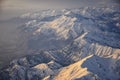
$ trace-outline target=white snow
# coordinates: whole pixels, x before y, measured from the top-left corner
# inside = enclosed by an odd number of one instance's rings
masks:
[[[14,80],[18,78],[18,77],[22,79],[20,80],[25,80],[25,76],[26,78],[27,76],[28,80],[32,80],[33,78],[37,79],[50,80],[100,80],[118,80],[120,75],[120,69],[119,71],[120,63],[120,33],[119,29],[120,25],[119,22],[119,17],[117,16],[120,16],[119,12],[116,7],[115,9],[114,7],[108,8],[104,7],[100,8],[94,7],[83,7],[85,8],[75,9],[51,10],[49,9],[34,13],[28,13],[21,16],[20,19],[24,19],[28,18],[28,21],[24,23],[25,25],[25,30],[28,30],[28,33],[34,34],[29,36],[31,43],[27,43],[31,45],[37,47],[38,52],[36,54],[27,56],[23,58],[18,59],[11,62],[10,67],[6,70],[8,71],[11,78],[11,80]],[[44,49],[42,52],[38,49]],[[113,16],[110,15],[112,14]],[[32,43],[33,40],[33,45]],[[24,75],[27,74],[26,76]]]

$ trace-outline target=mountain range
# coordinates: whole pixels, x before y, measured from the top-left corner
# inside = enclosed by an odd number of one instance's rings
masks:
[[[113,6],[109,7],[99,7],[101,8],[95,7],[85,7],[74,9],[52,10],[51,9],[39,11],[34,13],[28,13],[24,14],[19,17],[15,18],[24,22],[23,23],[22,25],[18,27],[21,31],[22,33],[29,34],[28,37],[28,43],[27,43],[29,48],[32,52],[32,54],[26,56],[12,61],[7,68],[3,69],[0,73],[1,77],[0,78],[2,80],[120,80],[120,14],[119,7],[116,7]]]

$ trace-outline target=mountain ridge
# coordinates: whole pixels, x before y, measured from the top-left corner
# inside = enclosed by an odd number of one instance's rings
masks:
[[[85,7],[86,8],[74,9],[52,10],[48,10],[35,13],[31,13],[20,16],[18,19],[25,21],[23,25],[19,27],[22,31],[24,33],[29,33],[28,40],[28,45],[29,49],[34,51],[36,52],[32,52],[33,54],[25,56],[25,57],[19,59],[13,60],[10,64],[7,69],[5,69],[0,73],[2,76],[0,79],[6,80],[7,79],[15,80],[19,80],[19,77],[22,80],[55,80],[87,80],[119,80],[120,78],[120,68],[119,70],[120,64],[120,29],[118,23],[119,25],[120,15],[118,9],[114,7],[109,8],[105,8]]]

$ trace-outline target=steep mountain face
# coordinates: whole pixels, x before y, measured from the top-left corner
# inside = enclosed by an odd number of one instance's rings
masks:
[[[87,34],[84,37],[83,35],[84,40],[90,43],[97,43],[101,45],[113,47],[111,48],[120,48],[120,35],[119,37],[120,31],[119,23],[120,17],[119,18],[120,11],[119,13],[119,8],[114,7],[108,8],[94,8],[84,7],[86,8],[74,9],[55,10],[48,10],[35,13],[31,14],[25,16],[24,14],[22,17],[22,19],[28,19],[29,21],[24,24],[23,31],[28,32],[32,33],[31,34],[29,42],[29,47],[33,49],[50,49],[60,49],[73,42],[73,40],[79,37],[85,33]],[[46,43],[47,45],[47,46],[45,45]]]
[[[103,58],[95,55],[90,55],[74,63],[64,67],[64,66],[54,61],[53,60],[47,63],[40,63],[40,61],[37,65],[30,67],[31,66],[26,66],[22,64],[19,64],[19,59],[18,62],[14,62],[14,61],[10,64],[9,68],[6,69],[6,72],[0,76],[3,76],[2,80],[10,80],[8,79],[15,80],[47,80],[118,80],[120,79],[119,75],[120,75],[120,57],[118,57],[120,54],[115,54]],[[23,60],[27,63],[25,59],[21,59]],[[35,63],[39,61],[34,61]],[[37,58],[36,56],[35,60]],[[28,63],[30,63],[29,60]],[[7,75],[8,73],[9,75],[9,76]],[[33,61],[32,59],[31,61]]]
[[[25,33],[29,34],[28,42],[28,46],[31,51],[31,49],[36,52],[32,55],[28,55],[22,58],[14,60],[11,62],[8,68],[1,71],[0,75],[1,75],[0,79],[5,80],[59,80],[119,80],[120,78],[120,24],[120,14],[119,7],[112,7],[108,8],[104,7],[102,8],[90,7],[86,7],[84,8],[74,9],[52,10],[45,10],[40,12],[32,13],[28,13],[23,15],[18,18],[25,21],[25,23],[20,27],[19,28]]]
[[[71,65],[64,68],[56,75],[54,79],[57,80],[117,80],[118,78],[117,74],[114,74],[116,73],[112,70],[114,70],[113,68],[115,67],[113,62],[114,60],[110,58],[104,58],[93,55],[91,55],[73,64],[71,64]]]

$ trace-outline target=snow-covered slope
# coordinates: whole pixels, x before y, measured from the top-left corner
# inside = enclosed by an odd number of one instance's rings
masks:
[[[5,74],[8,74],[8,73],[4,72],[4,78],[3,80],[7,79],[16,80],[20,79],[21,80],[52,80],[118,80],[120,79],[119,74],[120,76],[120,63],[118,58],[112,57],[115,56],[115,55],[111,55],[107,57],[101,57],[94,55],[89,55],[81,60],[69,65],[64,67],[58,63],[51,61],[47,63],[42,63],[35,65],[37,66],[30,67],[26,67],[21,65],[17,63],[13,65],[12,63],[9,68],[5,71],[9,72],[9,77],[8,79],[8,76]],[[120,54],[115,54],[118,55],[120,55]],[[1,77],[3,75],[2,73]]]
[[[25,57],[18,59],[12,61],[7,69],[4,69],[0,74],[1,75],[0,79],[5,80],[38,80],[92,80],[119,80],[120,78],[120,45],[120,26],[119,28],[120,20],[120,14],[119,7],[115,7],[111,6],[110,8],[104,7],[99,8],[95,7],[88,7],[76,9],[51,10],[44,10],[39,12],[33,13],[28,13],[19,17],[22,21],[26,20],[24,24],[20,27],[19,28],[25,33],[29,34],[28,39],[28,43],[27,43],[30,51],[35,54],[25,56]]]
[[[83,59],[73,64],[71,64],[71,65],[64,68],[56,75],[54,79],[57,80],[116,80],[119,78],[119,74],[118,76],[117,73],[118,71],[115,72],[114,69],[116,66],[113,65],[115,64],[113,59],[109,58],[104,58],[93,55],[89,55],[91,56],[86,57]]]
[[[39,13],[34,13],[22,18],[23,19],[29,19],[29,21],[25,23],[23,28],[25,32],[30,32],[31,34],[29,42],[29,47],[33,49],[55,49],[62,48],[69,44],[75,39],[80,37],[91,44],[93,43],[97,43],[104,46],[109,46],[115,48],[120,48],[120,35],[119,37],[120,31],[119,23],[120,17],[119,17],[120,15],[119,8],[112,7],[110,8],[102,8],[88,7],[84,7],[86,8],[74,9],[55,10],[52,10],[42,11]],[[36,16],[35,18],[36,14],[40,14],[39,15],[39,16],[37,15],[37,19]],[[84,35],[85,33],[86,35],[82,37],[81,35]],[[47,47],[46,45],[47,43]]]

